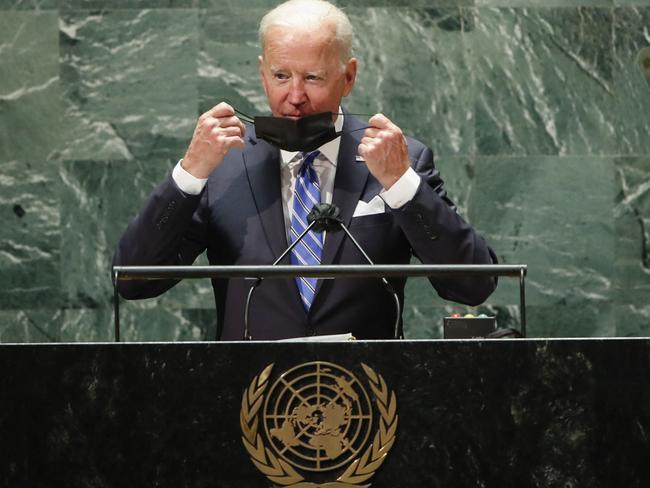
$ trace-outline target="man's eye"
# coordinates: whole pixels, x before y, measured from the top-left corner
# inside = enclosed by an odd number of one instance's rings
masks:
[[[275,78],[279,80],[284,80],[288,79],[288,76],[284,73],[275,73]]]
[[[307,81],[317,81],[321,80],[321,77],[316,75],[307,75],[306,78]]]

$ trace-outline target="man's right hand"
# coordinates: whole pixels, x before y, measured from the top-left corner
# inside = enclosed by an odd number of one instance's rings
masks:
[[[234,109],[225,102],[221,102],[200,116],[197,123],[192,139],[182,162],[182,168],[197,178],[207,178],[216,169],[230,149],[237,148],[243,149],[245,145],[244,140],[245,126],[235,114]]]

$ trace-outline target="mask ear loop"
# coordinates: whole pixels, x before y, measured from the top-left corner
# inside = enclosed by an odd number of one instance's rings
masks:
[[[242,120],[247,123],[254,123],[254,118],[247,114],[235,108],[234,104],[228,99],[226,98],[222,100],[230,105],[233,109],[236,114],[241,116]]]
[[[348,115],[357,116],[362,117],[360,116],[367,117],[371,117],[375,114],[359,113],[352,113],[348,112],[344,113],[343,112],[334,113],[337,115]]]
[[[341,131],[340,134],[347,133],[347,134],[362,130],[365,130],[369,128],[379,129],[378,127],[372,126],[365,126],[363,127],[347,131]]]
[[[233,107],[234,112],[240,116],[244,122],[250,123],[254,123],[254,118]]]

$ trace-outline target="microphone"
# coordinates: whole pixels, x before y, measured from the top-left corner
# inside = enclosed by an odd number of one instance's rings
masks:
[[[291,251],[307,234],[312,229],[316,232],[335,232],[342,229],[355,246],[370,265],[375,264],[352,235],[343,222],[339,208],[333,204],[323,203],[315,204],[307,217],[309,226],[298,237],[275,261],[271,266],[275,266],[285,258]],[[403,331],[400,323],[401,313],[401,307],[397,293],[385,277],[380,278],[388,292],[393,296],[396,307],[396,316],[394,328],[394,339],[403,339]],[[249,317],[250,306],[253,294],[264,278],[257,278],[256,282],[251,286],[246,301],[244,319],[244,340],[253,340],[250,334]]]
[[[340,209],[333,204],[323,203],[315,204],[307,217],[309,223],[314,223],[314,231],[319,232],[327,231],[330,232],[337,232],[343,224],[343,220],[340,214]]]

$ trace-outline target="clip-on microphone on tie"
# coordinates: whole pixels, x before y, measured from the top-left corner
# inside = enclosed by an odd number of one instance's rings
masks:
[[[307,227],[275,261],[271,266],[275,266],[285,258],[291,251],[307,234],[312,229],[316,232],[335,232],[342,229],[369,264],[374,265],[374,263],[346,227],[341,216],[339,208],[333,204],[323,203],[315,204],[307,217],[309,225]],[[397,313],[394,328],[394,339],[403,339],[403,332],[400,327],[401,307],[399,298],[393,287],[386,278],[382,277],[381,279],[388,292],[392,295],[395,301]],[[248,294],[245,307],[244,322],[244,340],[253,340],[249,332],[249,313],[251,300],[254,292],[263,280],[260,276],[251,287]]]

